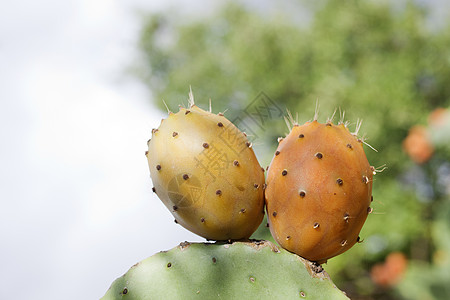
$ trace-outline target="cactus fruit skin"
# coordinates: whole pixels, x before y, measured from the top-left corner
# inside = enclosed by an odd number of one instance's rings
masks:
[[[322,124],[315,120],[300,126],[295,124],[287,137],[281,140],[269,168],[265,193],[270,231],[277,242],[284,248],[309,260],[321,263],[350,249],[359,239],[359,233],[368,215],[371,211],[373,169],[369,164],[363,149],[363,143],[342,124],[336,125],[329,122]]]
[[[154,187],[154,191],[175,217],[175,221],[187,229],[205,238],[212,240],[221,240],[249,238],[262,221],[264,213],[264,171],[259,164],[250,143],[242,132],[221,114],[215,114],[203,110],[193,104],[188,108],[180,108],[180,112],[172,113],[163,121],[158,129],[153,130],[151,139],[148,143],[148,150],[146,154]]]
[[[222,244],[183,243],[171,250],[156,254],[140,262],[134,266],[125,274],[114,281],[109,289],[101,300],[130,299],[128,300],[171,299],[327,299],[348,299],[343,292],[337,289],[326,272],[318,266],[282,249],[267,241],[235,242],[231,244]]]

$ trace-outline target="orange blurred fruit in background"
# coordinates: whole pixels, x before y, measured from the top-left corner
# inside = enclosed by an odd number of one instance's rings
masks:
[[[400,281],[407,268],[407,259],[403,253],[399,252],[391,252],[386,258],[384,263],[377,264],[372,267],[371,274],[371,279],[377,284],[384,287],[389,287],[394,285]]]
[[[408,135],[403,142],[403,149],[409,156],[413,161],[419,164],[423,164],[429,160],[433,154],[434,148],[430,141],[429,135],[425,127],[418,125],[412,127],[409,131]]]

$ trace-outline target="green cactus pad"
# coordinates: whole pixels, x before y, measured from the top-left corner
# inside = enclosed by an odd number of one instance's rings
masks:
[[[123,299],[137,299],[141,300],[154,299],[348,299],[344,293],[335,287],[329,276],[321,267],[298,256],[280,248],[267,241],[250,241],[248,242],[235,242],[231,244],[217,243],[182,243],[171,250],[158,253],[134,265],[126,274],[114,281],[102,300]]]

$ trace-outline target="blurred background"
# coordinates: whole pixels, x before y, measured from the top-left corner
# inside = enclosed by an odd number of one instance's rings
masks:
[[[126,272],[131,265],[159,251],[169,249],[184,241],[204,241],[174,223],[171,215],[154,194],[144,153],[151,131],[167,113],[162,100],[174,111],[186,101],[190,85],[198,105],[206,110],[211,99],[213,112],[223,112],[231,120],[237,118],[262,92],[284,113],[288,108],[302,123],[313,118],[317,99],[320,104],[319,121],[323,122],[340,107],[353,130],[358,119],[364,119],[360,133],[377,152],[365,146],[369,161],[381,171],[375,176],[373,210],[361,233],[363,241],[344,254],[330,260],[324,267],[338,287],[354,299],[450,299],[450,94],[450,2],[443,0],[389,1],[352,0],[221,1],[124,1],[102,0],[31,1],[23,0],[4,3],[0,12],[0,189],[0,280],[4,285],[2,299],[98,299],[104,294],[113,280]],[[263,126],[254,129],[253,142],[255,151],[262,166],[268,166],[276,148],[276,139],[288,132],[283,119],[266,117]],[[271,238],[263,223],[253,238]]]

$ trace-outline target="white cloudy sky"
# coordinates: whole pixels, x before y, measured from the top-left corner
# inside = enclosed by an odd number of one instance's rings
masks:
[[[138,29],[137,7],[152,11],[168,6],[162,1],[115,1],[111,0],[25,1],[3,1],[0,11],[0,281],[3,285],[1,299],[98,299],[104,294],[113,280],[121,275],[134,263],[161,250],[166,250],[185,240],[198,241],[202,240],[173,223],[173,218],[151,191],[151,183],[144,153],[151,129],[157,126],[163,114],[149,104],[149,93],[135,81],[123,75],[135,54],[135,41]]]
[[[171,6],[182,6],[185,14],[203,10],[208,1],[198,1],[126,0],[16,0],[2,3],[0,11],[0,252],[0,281],[2,285],[1,299],[99,299],[115,278],[121,275],[134,263],[159,251],[171,248],[181,241],[200,241],[203,240],[173,223],[173,218],[151,191],[151,184],[144,154],[151,128],[156,127],[164,115],[149,104],[149,91],[124,75],[124,70],[133,60],[139,23],[135,11],[156,11]]]

